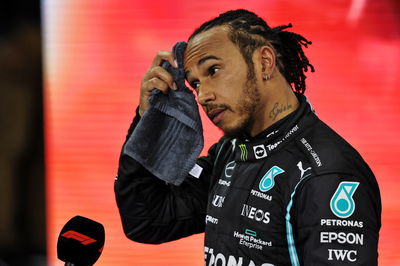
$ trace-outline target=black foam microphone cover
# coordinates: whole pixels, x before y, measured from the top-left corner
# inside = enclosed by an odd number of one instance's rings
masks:
[[[67,222],[60,232],[57,245],[57,254],[58,258],[66,263],[66,265],[85,266],[93,265],[97,261],[103,250],[105,238],[105,233],[103,225],[90,219],[80,216],[75,216]]]

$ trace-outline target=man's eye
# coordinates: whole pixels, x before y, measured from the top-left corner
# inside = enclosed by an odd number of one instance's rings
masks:
[[[196,90],[200,87],[200,82],[199,81],[195,81],[190,84],[193,89]]]
[[[208,71],[211,76],[213,75],[220,70],[220,69],[215,66],[213,66],[209,68]]]

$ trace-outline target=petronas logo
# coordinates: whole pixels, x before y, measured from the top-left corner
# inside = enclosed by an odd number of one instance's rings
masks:
[[[275,184],[274,178],[278,175],[285,172],[284,170],[277,166],[274,166],[264,175],[259,184],[259,190],[262,192],[266,192],[273,188]]]
[[[247,148],[245,144],[241,144],[239,145],[241,152],[241,157],[240,157],[242,161],[246,161],[248,157],[248,155]]]
[[[342,218],[348,218],[354,213],[355,209],[355,204],[353,196],[360,182],[351,182],[345,181],[340,183],[336,191],[332,197],[330,203],[330,207],[332,211],[337,217]]]

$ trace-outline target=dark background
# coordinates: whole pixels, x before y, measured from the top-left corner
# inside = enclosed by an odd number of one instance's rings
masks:
[[[45,193],[44,169],[42,83],[41,26],[40,1],[36,0],[16,1],[6,0],[1,2],[0,15],[0,128],[0,254],[0,266],[25,265],[46,265]]]

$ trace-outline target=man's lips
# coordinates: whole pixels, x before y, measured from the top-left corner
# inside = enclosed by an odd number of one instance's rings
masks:
[[[207,114],[210,119],[215,124],[217,124],[222,118],[223,114],[224,114],[226,109],[222,108],[218,108],[210,110]]]

